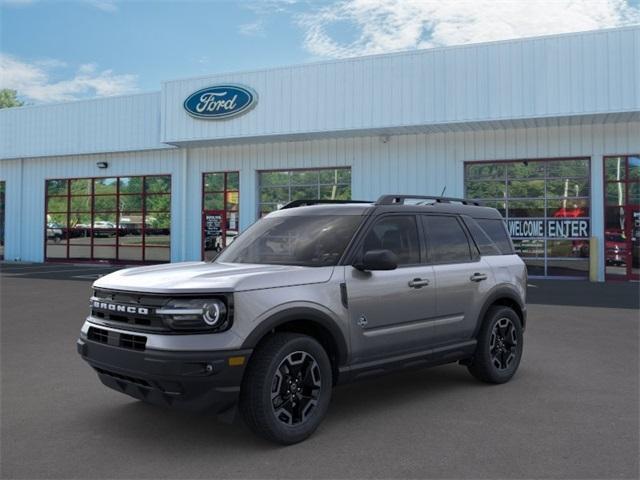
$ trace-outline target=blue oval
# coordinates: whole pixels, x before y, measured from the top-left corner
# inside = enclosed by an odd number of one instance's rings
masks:
[[[211,119],[225,119],[243,114],[255,106],[257,99],[257,94],[251,89],[247,87],[238,85],[216,85],[199,90],[190,95],[184,102],[184,107],[188,114],[196,118]]]

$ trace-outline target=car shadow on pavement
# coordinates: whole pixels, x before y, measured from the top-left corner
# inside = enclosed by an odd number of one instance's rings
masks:
[[[119,438],[125,437],[134,442],[157,443],[157,447],[166,447],[167,439],[171,439],[172,449],[177,453],[204,449],[202,453],[223,439],[225,448],[241,448],[246,452],[282,448],[253,435],[241,419],[239,411],[232,424],[221,421],[216,414],[181,411],[152,405],[139,401],[132,400],[109,409],[102,405],[91,410],[91,425],[106,437]],[[463,391],[472,386],[483,386],[466,372],[465,368],[454,365],[435,368],[408,370],[339,386],[334,389],[328,415],[320,429],[328,433],[335,429],[344,430],[345,424],[355,424],[379,415],[382,420],[391,412],[424,407],[427,412],[429,403],[445,401],[459,390]]]

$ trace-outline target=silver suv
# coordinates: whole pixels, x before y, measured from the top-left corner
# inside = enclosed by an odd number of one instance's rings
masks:
[[[254,223],[211,263],[196,262],[123,269],[94,282],[89,314],[77,343],[79,354],[94,368],[104,385],[150,403],[216,411],[220,413],[234,412],[237,404],[251,430],[275,442],[290,444],[305,440],[318,426],[327,412],[334,385],[402,368],[458,362],[466,366],[474,377],[489,383],[504,383],[514,375],[521,359],[526,316],[525,295],[527,275],[523,261],[516,255],[499,212],[464,199],[385,195],[375,202],[296,201]]]

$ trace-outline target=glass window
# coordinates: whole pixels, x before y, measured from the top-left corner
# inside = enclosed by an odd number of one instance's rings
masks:
[[[121,194],[134,193],[142,193],[143,187],[143,177],[121,177],[119,180],[119,188]]]
[[[610,205],[625,205],[626,201],[625,183],[621,182],[611,182],[606,184],[606,203]]]
[[[516,238],[513,242],[516,252],[524,258],[530,275],[547,275],[562,274],[559,266],[548,270],[550,255],[557,251],[557,245],[549,243],[559,238],[570,238],[581,245],[588,241],[590,230],[590,158],[566,159],[559,158],[550,160],[525,160],[484,163],[466,163],[465,168],[465,195],[469,198],[479,198],[484,205],[498,209],[509,226],[508,232]],[[625,165],[616,159],[607,159],[604,167],[608,179],[615,179],[624,175]],[[610,184],[607,193],[607,205],[621,201],[626,194]],[[492,239],[501,250],[512,251],[507,238],[502,238],[501,242],[491,235]],[[495,225],[494,235],[500,233],[503,227]],[[485,231],[489,233],[489,226],[480,224]],[[587,255],[586,260],[588,264],[588,251],[583,248],[582,253]],[[490,172],[500,172],[495,175]]]
[[[233,241],[239,232],[239,172],[212,172],[203,174],[202,249],[203,260],[212,260],[222,249]]]
[[[495,220],[491,219],[477,219],[476,221],[503,254],[512,254],[513,250],[509,236],[503,221],[498,219]]]
[[[545,176],[545,161],[539,161],[523,160],[525,161],[511,162],[507,163],[507,174],[508,178],[520,179],[533,178],[541,178]]]
[[[171,201],[169,176],[153,176],[149,177],[121,177],[82,179],[53,179],[47,181],[47,193],[46,256],[49,260],[54,258],[111,260],[131,262],[140,261],[157,261],[170,258],[170,213]],[[147,259],[145,245],[151,249],[164,250],[160,255],[151,250]]]
[[[478,224],[474,219],[468,218],[465,222],[476,244],[481,255],[501,255],[502,253],[488,235]]]
[[[547,166],[547,177],[560,177],[564,178],[579,177],[589,177],[589,161],[586,159],[576,159],[574,160],[562,160],[546,162]]]
[[[408,265],[420,263],[420,245],[415,217],[411,216],[392,216],[384,217],[376,222],[363,241],[361,255],[371,250],[387,249],[395,253],[398,259],[398,265]]]
[[[545,179],[540,179],[538,180],[510,180],[508,183],[507,195],[511,198],[544,198],[545,194]]]
[[[219,173],[210,173],[204,174],[204,192],[219,192],[225,190],[225,174],[221,172]]]
[[[628,162],[629,180],[640,180],[640,156],[630,156],[628,158]]]
[[[46,184],[47,186],[47,195],[51,196],[52,195],[67,195],[68,191],[68,180],[47,180]]]
[[[117,178],[101,178],[99,179],[95,179],[94,184],[94,193],[97,194],[113,194],[113,195],[117,194],[117,188],[118,182]]]
[[[429,253],[429,262],[437,264],[467,262],[471,260],[471,253],[469,243],[466,235],[461,225],[456,217],[442,216],[423,216]]]
[[[217,257],[216,262],[269,264],[298,265],[316,267],[336,265],[363,217],[342,215],[336,216],[301,216],[287,215],[270,217],[255,223],[234,241]]]
[[[318,169],[283,171],[267,171],[259,172],[259,211],[261,215],[277,209],[292,200],[305,199],[322,199],[347,200],[351,198],[351,168]]]
[[[610,157],[604,159],[605,180],[610,181],[618,181],[626,179],[626,166],[625,157]]]
[[[493,179],[505,179],[506,169],[506,165],[499,163],[479,163],[475,164],[467,164],[465,168],[466,178],[469,180],[484,179],[482,180]]]
[[[589,180],[587,177],[582,179],[551,179],[546,182],[547,196],[550,197],[583,197],[588,196],[590,191]]]
[[[490,180],[486,181],[471,181],[466,184],[466,197],[474,199],[500,199],[506,197],[506,183],[503,181],[493,181]]]

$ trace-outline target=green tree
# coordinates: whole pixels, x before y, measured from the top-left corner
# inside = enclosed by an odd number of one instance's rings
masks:
[[[17,98],[17,91],[10,89],[0,89],[0,108],[4,108],[17,107],[24,105],[24,102],[23,102]]]

